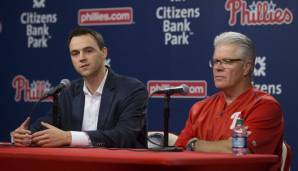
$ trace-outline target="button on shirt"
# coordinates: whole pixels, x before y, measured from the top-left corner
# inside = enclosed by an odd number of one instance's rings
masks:
[[[101,83],[94,94],[91,94],[87,87],[85,82],[84,81],[83,91],[85,95],[85,100],[84,111],[82,127],[82,131],[90,131],[97,130],[97,125],[99,112],[101,100],[101,97],[104,85],[107,77],[108,71],[109,70],[107,70],[103,79]],[[71,131],[72,141],[70,146],[87,146],[91,145],[91,142],[89,136],[84,132],[75,131]]]

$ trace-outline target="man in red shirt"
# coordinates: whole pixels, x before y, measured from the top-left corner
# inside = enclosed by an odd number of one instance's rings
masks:
[[[248,37],[242,34],[234,32],[225,32],[216,37],[214,41],[215,50],[210,65],[212,67],[215,86],[221,91],[201,101],[194,104],[190,110],[188,119],[184,128],[176,141],[176,146],[185,148],[192,138],[198,138],[193,149],[197,151],[208,152],[223,152],[232,153],[231,142],[231,134],[238,118],[242,118],[245,125],[250,133],[248,137],[248,149],[252,153],[277,154],[281,156],[282,148],[284,124],[283,115],[279,103],[270,95],[254,88],[252,84],[252,77],[256,53],[254,44]]]

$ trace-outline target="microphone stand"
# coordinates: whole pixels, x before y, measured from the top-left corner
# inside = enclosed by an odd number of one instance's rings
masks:
[[[165,93],[164,100],[164,130],[163,132],[164,136],[163,141],[163,145],[162,147],[152,148],[149,150],[158,151],[176,152],[179,152],[183,150],[182,148],[174,146],[169,146],[168,142],[169,134],[169,127],[170,109],[170,104],[169,106],[170,98],[170,93]]]
[[[60,123],[59,112],[60,112],[59,108],[58,95],[56,94],[53,95],[53,100],[52,113],[53,125],[57,127],[58,128],[62,127],[61,126]]]
[[[164,134],[163,145],[164,147],[168,147],[168,139],[169,127],[170,111],[170,106],[169,104],[170,100],[170,96],[169,94],[165,94],[164,99],[164,132],[163,130]]]

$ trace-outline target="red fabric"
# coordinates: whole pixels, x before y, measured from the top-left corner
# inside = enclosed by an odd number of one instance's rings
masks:
[[[259,155],[253,154],[237,157],[229,154],[186,152],[152,152],[145,150],[139,150],[109,149],[87,148],[83,149],[77,148],[58,148],[12,147],[0,147],[0,170],[28,170],[57,171],[61,170],[65,171],[69,170],[73,171],[82,170],[107,170],[111,171],[116,170],[128,170],[132,171],[137,170],[147,171],[168,170],[198,170],[202,171],[207,170],[220,171],[224,170],[235,171],[244,171],[248,170],[261,171],[274,171],[278,162],[278,156],[261,154]]]
[[[248,138],[248,144],[249,148],[252,153],[267,154],[277,154],[281,157],[284,124],[283,115],[279,104],[272,96],[251,87],[228,106],[226,106],[223,93],[220,92],[208,98],[193,105],[189,113],[189,117],[184,128],[176,141],[176,145],[184,148],[190,138],[196,137],[203,140],[214,141],[228,139],[231,135],[231,130],[233,127],[237,118],[231,118],[233,114],[241,112],[242,113],[238,116],[244,120],[244,124],[252,133]]]

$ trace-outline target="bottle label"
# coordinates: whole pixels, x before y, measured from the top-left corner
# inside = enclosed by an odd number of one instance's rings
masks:
[[[247,137],[233,137],[232,140],[232,148],[247,148]]]

